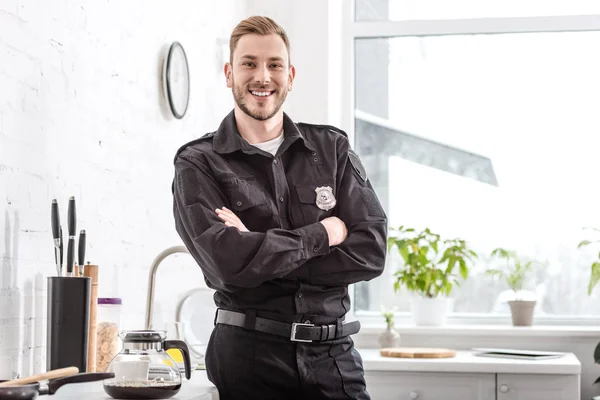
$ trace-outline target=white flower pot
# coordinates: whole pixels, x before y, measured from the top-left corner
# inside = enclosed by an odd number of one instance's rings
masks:
[[[454,304],[454,299],[445,297],[431,298],[416,296],[411,299],[411,311],[415,324],[421,326],[439,326],[444,324],[448,313],[452,312]]]

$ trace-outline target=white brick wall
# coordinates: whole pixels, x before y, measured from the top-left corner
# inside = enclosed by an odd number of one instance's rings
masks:
[[[88,234],[87,259],[100,265],[100,296],[122,296],[124,303],[124,328],[143,328],[149,264],[167,246],[181,244],[172,222],[170,187],[173,155],[179,145],[215,128],[232,106],[231,93],[225,89],[222,71],[222,43],[226,43],[231,29],[245,14],[242,0],[214,1],[177,0],[167,1],[128,0],[124,1],[4,0],[0,6],[0,379],[8,377],[14,372],[25,375],[45,370],[46,277],[55,272],[50,227],[50,202],[53,197],[59,199],[62,222],[65,230],[68,198],[72,195],[77,199],[78,229],[86,229]],[[186,50],[191,68],[191,98],[187,116],[180,122],[166,112],[159,79],[162,58],[168,45],[175,40],[180,41]],[[198,268],[188,256],[172,256],[161,267],[156,293],[158,322],[161,310],[170,312],[179,293],[203,283]]]

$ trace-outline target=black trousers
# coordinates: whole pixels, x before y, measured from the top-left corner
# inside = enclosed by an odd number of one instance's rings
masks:
[[[366,388],[361,357],[355,349],[351,337],[346,337],[327,342],[293,342],[285,338],[228,325],[217,324],[212,333],[207,350],[205,360],[209,380],[218,388],[220,400],[294,400],[342,399],[371,400]]]

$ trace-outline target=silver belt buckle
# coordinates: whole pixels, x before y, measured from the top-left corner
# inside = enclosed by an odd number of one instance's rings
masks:
[[[300,342],[313,342],[313,340],[307,340],[297,339],[296,336],[297,331],[297,327],[302,326],[310,327],[314,326],[314,324],[302,323],[292,323],[292,326],[290,338],[291,341]]]

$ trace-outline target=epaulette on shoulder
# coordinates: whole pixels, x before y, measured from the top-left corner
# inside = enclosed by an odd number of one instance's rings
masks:
[[[187,147],[192,146],[196,144],[204,141],[214,136],[216,132],[211,132],[204,135],[185,144],[178,149],[175,156],[175,161],[180,154],[180,153],[184,151]]]
[[[326,130],[330,132],[341,134],[346,137],[348,137],[348,135],[342,130],[334,126],[329,125],[315,124],[304,123],[300,122],[302,123],[297,123],[297,125],[303,125],[307,127],[316,128],[320,128]]]

